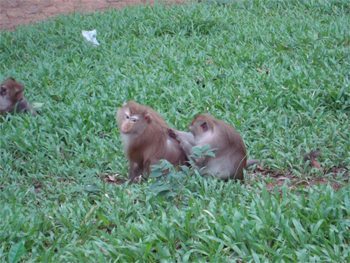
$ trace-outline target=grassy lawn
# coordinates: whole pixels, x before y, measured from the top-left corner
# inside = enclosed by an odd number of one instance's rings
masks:
[[[350,187],[347,183],[350,166],[350,3],[346,0],[319,0],[239,1],[230,4],[209,2],[171,7],[137,7],[88,15],[74,14],[0,34],[0,80],[12,76],[26,84],[26,95],[30,102],[43,103],[40,116],[19,115],[0,118],[0,262],[30,261],[49,262],[105,262],[110,260],[150,262],[169,261],[190,262],[265,261],[304,262],[350,262]],[[116,108],[129,98],[148,105],[159,111],[172,127],[185,130],[195,114],[206,111],[232,124],[243,136],[251,158],[263,160],[263,167],[299,178],[301,182],[314,178],[327,181],[331,184],[316,184],[309,187],[289,187],[287,179],[283,186],[267,187],[276,183],[273,178],[252,170],[246,171],[247,183],[223,182],[197,176],[191,170],[171,191],[171,198],[153,191],[154,181],[138,185],[115,184],[104,181],[105,174],[117,174],[123,178],[127,178],[127,161],[124,155],[114,117]],[[303,163],[303,154],[317,148],[321,150],[320,161],[322,172]],[[82,39],[81,30],[95,29],[101,46],[94,47]],[[331,186],[334,181],[342,187],[336,190]],[[333,166],[338,172],[329,174]]]

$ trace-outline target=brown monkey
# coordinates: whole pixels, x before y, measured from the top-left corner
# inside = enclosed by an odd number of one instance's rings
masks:
[[[179,143],[175,138],[170,136],[168,132],[170,128],[161,116],[151,108],[137,103],[133,101],[129,101],[120,108],[118,110],[116,116],[117,121],[120,131],[125,153],[129,161],[129,178],[132,182],[141,175],[146,177],[150,171],[150,166],[158,162],[159,160],[164,159],[175,165],[186,164],[187,158]]]
[[[28,102],[24,96],[24,87],[21,83],[17,82],[14,78],[10,77],[1,83],[0,90],[0,114],[19,112],[30,112],[31,114],[35,114],[35,112]]]
[[[234,128],[222,121],[214,118],[208,114],[201,114],[193,120],[189,128],[193,138],[186,132],[182,132],[174,130],[169,134],[175,133],[176,138],[185,152],[187,156],[192,155],[192,146],[200,146],[209,145],[211,149],[215,154],[215,157],[204,157],[194,161],[201,168],[203,168],[203,173],[217,177],[224,180],[231,179],[243,179],[243,170],[247,164],[247,157],[245,145],[239,133]],[[253,160],[251,164],[255,163]]]

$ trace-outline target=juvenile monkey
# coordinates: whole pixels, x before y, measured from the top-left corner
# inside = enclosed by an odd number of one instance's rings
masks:
[[[133,101],[130,101],[117,110],[116,118],[120,131],[122,141],[124,145],[124,151],[129,161],[129,178],[132,182],[141,175],[146,177],[150,171],[150,166],[158,162],[159,160],[164,159],[175,165],[185,164],[187,160],[186,155],[177,140],[169,135],[169,127],[162,117],[150,107],[139,104]]]
[[[21,83],[17,82],[14,78],[10,77],[1,83],[0,90],[0,114],[19,112],[28,112],[34,115],[35,112],[28,102],[24,96],[24,87]]]
[[[203,173],[217,177],[224,180],[231,179],[243,179],[243,170],[247,164],[247,157],[245,145],[239,133],[232,127],[224,122],[213,117],[208,114],[201,114],[193,120],[189,128],[193,138],[188,133],[174,130],[168,133],[173,137],[173,133],[188,157],[191,155],[193,146],[200,146],[209,145],[211,149],[215,154],[215,157],[204,157],[194,161],[201,168],[203,168]]]

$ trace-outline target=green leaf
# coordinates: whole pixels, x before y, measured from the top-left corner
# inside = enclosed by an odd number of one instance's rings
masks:
[[[10,263],[14,263],[19,262],[19,261],[23,255],[24,256],[26,252],[25,245],[25,241],[23,240],[11,246],[8,256],[8,260]]]

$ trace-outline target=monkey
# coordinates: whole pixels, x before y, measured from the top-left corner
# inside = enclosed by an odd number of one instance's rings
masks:
[[[148,106],[142,105],[134,101],[129,101],[116,111],[116,120],[120,131],[121,137],[124,147],[124,152],[129,162],[129,179],[132,183],[140,177],[147,177],[150,172],[150,166],[156,163],[162,159],[164,159],[176,166],[186,164],[188,160],[185,153],[178,142],[174,137],[169,135],[169,126],[165,121],[158,113]]]
[[[35,111],[27,101],[24,95],[24,85],[18,82],[14,78],[10,77],[2,82],[0,88],[0,115],[3,115],[7,113],[17,113],[28,112],[35,116]]]
[[[195,146],[202,146],[209,145],[211,149],[215,154],[215,157],[204,157],[194,160],[196,165],[200,168],[202,168],[203,175],[211,175],[226,181],[229,179],[236,179],[243,180],[243,170],[247,165],[247,157],[246,148],[242,138],[238,132],[231,126],[223,121],[219,120],[208,114],[201,114],[194,118],[189,127],[190,132],[185,132],[174,130],[169,132],[170,136],[175,138],[180,144],[182,148],[188,157],[192,155],[192,148]],[[256,164],[256,160],[251,160],[248,165]]]

